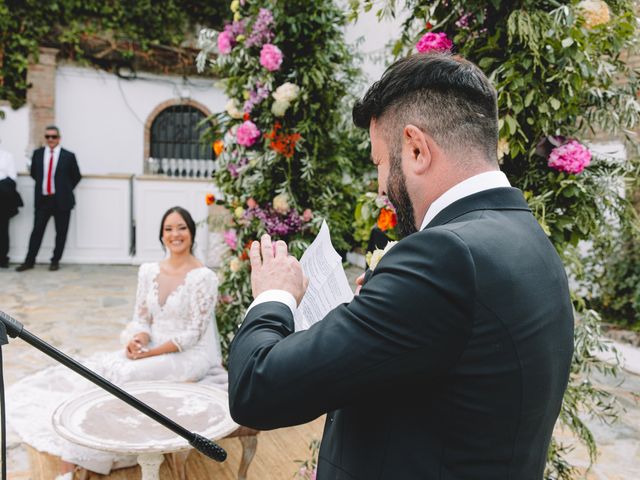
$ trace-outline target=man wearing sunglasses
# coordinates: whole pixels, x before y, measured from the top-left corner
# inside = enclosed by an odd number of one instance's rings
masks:
[[[45,136],[46,146],[35,150],[32,157],[31,168],[31,176],[35,181],[35,205],[34,226],[30,237],[28,253],[24,263],[15,269],[20,272],[33,268],[38,254],[48,221],[52,217],[54,218],[56,233],[54,252],[48,270],[55,271],[59,269],[59,263],[64,249],[70,218],[71,211],[75,204],[74,189],[81,179],[79,168],[74,154],[60,147],[60,132],[58,127],[52,125],[45,128]]]

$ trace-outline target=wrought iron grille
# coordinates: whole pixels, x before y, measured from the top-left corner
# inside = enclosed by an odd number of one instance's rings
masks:
[[[188,105],[176,105],[167,108],[160,112],[154,120],[151,126],[151,158],[199,159],[213,159],[213,154],[211,146],[201,140],[202,133],[206,130],[207,125],[200,123],[207,117],[200,110]]]

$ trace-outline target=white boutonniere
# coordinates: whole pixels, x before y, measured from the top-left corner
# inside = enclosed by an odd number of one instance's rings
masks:
[[[389,241],[386,245],[384,249],[377,249],[372,252],[368,252],[366,255],[366,261],[369,267],[369,269],[373,271],[379,262],[382,258],[394,245],[398,243],[397,241]]]

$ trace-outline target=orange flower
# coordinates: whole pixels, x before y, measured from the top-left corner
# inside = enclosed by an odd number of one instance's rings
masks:
[[[246,121],[250,119],[250,117],[249,113],[244,113],[243,117],[243,121]]]
[[[212,146],[216,156],[219,156],[222,152],[224,149],[224,142],[221,140],[215,140],[217,141],[213,142]]]
[[[396,226],[397,220],[396,214],[392,211],[383,207],[380,212],[379,216],[377,220],[377,226],[381,229],[379,230],[385,231]]]
[[[239,256],[240,260],[244,261],[249,260],[249,252],[252,242],[251,240],[246,242],[242,252]]]
[[[213,204],[215,202],[215,198],[214,194],[210,193],[209,192],[206,196],[206,203],[208,206]]]
[[[288,158],[292,157],[295,151],[295,146],[297,142],[301,137],[300,133],[286,134],[278,132],[282,127],[280,123],[276,121],[272,130],[263,136],[266,138],[271,140],[270,144],[270,148]]]

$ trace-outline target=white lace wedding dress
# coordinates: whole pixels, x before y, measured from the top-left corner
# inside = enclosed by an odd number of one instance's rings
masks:
[[[115,352],[95,354],[79,361],[117,385],[135,381],[152,381],[163,380],[192,382],[201,381],[227,389],[227,375],[221,364],[221,352],[218,332],[214,319],[218,282],[216,275],[206,267],[197,268],[188,272],[183,282],[167,295],[163,306],[158,297],[160,267],[157,262],[140,265],[134,317],[120,337],[124,346],[135,333],[148,332],[151,338],[150,348],[171,341],[178,347],[178,352],[134,360],[127,360],[124,347]],[[135,457],[117,457],[111,454],[78,446],[63,439],[52,428],[51,415],[59,404],[89,389],[97,387],[64,366],[54,366],[20,380],[7,390],[7,414],[10,426],[23,441],[37,450],[60,456],[66,461],[105,475],[113,468],[135,464]]]

